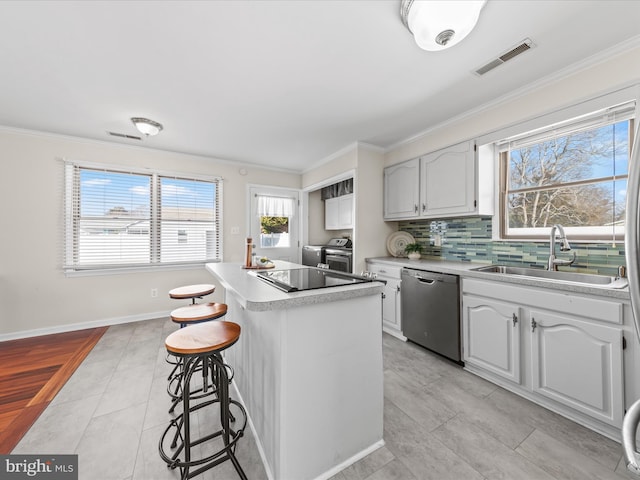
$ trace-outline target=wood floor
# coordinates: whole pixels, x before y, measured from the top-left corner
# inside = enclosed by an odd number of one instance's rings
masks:
[[[0,343],[0,454],[9,454],[26,432],[44,410],[105,332],[107,327],[96,328],[9,341]]]

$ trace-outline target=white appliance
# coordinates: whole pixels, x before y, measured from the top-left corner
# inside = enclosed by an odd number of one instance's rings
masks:
[[[634,145],[632,149],[627,186],[627,192],[625,244],[625,250],[629,290],[636,333],[640,340],[640,264],[639,260],[640,238],[638,230],[639,225],[640,201],[640,128],[635,133]],[[636,447],[636,432],[640,423],[640,398],[626,411],[622,429],[622,441],[626,464],[629,471],[640,477],[640,455]]]

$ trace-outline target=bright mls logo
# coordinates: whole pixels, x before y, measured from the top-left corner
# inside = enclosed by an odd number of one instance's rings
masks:
[[[78,480],[78,455],[0,455],[0,480],[46,479],[49,480]]]

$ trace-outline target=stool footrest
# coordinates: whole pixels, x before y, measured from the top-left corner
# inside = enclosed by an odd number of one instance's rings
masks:
[[[165,343],[168,352],[177,358],[177,366],[169,380],[167,391],[172,399],[171,413],[178,404],[182,402],[182,412],[171,420],[161,436],[158,446],[160,456],[170,469],[180,468],[180,480],[187,480],[230,459],[241,480],[248,480],[235,455],[236,444],[243,435],[247,422],[247,414],[242,404],[230,398],[229,385],[234,374],[233,369],[224,362],[221,352],[236,342],[240,333],[240,326],[230,322],[214,322],[208,325],[193,325],[170,334]],[[192,425],[193,419],[206,417],[196,411],[215,405],[219,407],[216,415],[220,417],[210,425],[208,421],[199,425]],[[200,430],[200,437],[192,439],[192,430]],[[201,382],[196,379],[201,375]]]
[[[159,453],[169,468],[176,468],[201,467],[196,470],[190,471],[185,478],[191,478],[227,460],[232,460],[235,466],[235,450],[238,440],[243,436],[247,421],[246,411],[240,403],[230,398],[228,404],[237,406],[240,413],[240,428],[228,429],[228,443],[212,454],[202,458],[186,460],[180,457],[185,448],[184,438],[181,434],[183,426],[184,412],[172,419],[162,435],[159,444]],[[223,436],[226,430],[220,429],[208,435],[189,441],[191,448]],[[201,409],[220,402],[220,399],[212,399],[189,408],[189,414]],[[170,448],[175,450],[170,457],[166,451],[164,445],[170,433],[173,437]],[[233,417],[237,421],[238,413]]]

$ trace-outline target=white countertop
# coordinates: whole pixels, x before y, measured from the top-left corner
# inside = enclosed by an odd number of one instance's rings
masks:
[[[331,287],[298,292],[284,292],[262,281],[255,277],[255,270],[244,269],[240,263],[207,263],[206,267],[220,282],[226,290],[234,293],[237,297],[241,306],[251,311],[258,311],[279,310],[293,307],[344,300],[355,297],[382,294],[385,285],[380,282],[374,282],[351,285]],[[275,260],[275,270],[279,270],[305,267],[294,263]]]
[[[424,257],[419,260],[411,260],[401,257],[377,257],[365,259],[368,261],[387,264],[392,266],[422,269],[435,272],[459,275],[463,278],[475,278],[549,289],[560,291],[594,295],[625,300],[629,301],[629,292],[628,287],[619,289],[568,282],[555,282],[540,278],[475,271],[473,270],[485,265],[477,263],[442,260],[437,257]]]

